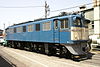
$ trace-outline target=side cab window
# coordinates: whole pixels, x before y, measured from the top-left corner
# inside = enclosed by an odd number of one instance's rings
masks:
[[[60,20],[61,22],[61,27],[60,25],[61,29],[65,29],[68,28],[68,23],[69,21],[67,17],[66,19],[62,19]]]

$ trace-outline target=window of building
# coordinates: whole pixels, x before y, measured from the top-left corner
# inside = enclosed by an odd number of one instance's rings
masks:
[[[32,32],[33,30],[33,23],[32,25],[28,25],[28,32]]]
[[[2,34],[1,30],[0,32],[0,36]]]
[[[68,19],[64,19],[60,20],[61,22],[61,29],[68,28]]]
[[[22,31],[22,27],[17,27],[17,33],[21,33]]]
[[[36,24],[36,31],[40,31],[40,24]]]
[[[92,29],[94,29],[94,22],[92,22]]]
[[[51,30],[51,23],[50,22],[46,22],[44,23],[43,24],[43,31],[47,31]]]
[[[23,26],[23,32],[26,32],[26,26]]]

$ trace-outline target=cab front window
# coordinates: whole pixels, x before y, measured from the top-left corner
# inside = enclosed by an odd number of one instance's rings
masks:
[[[81,23],[81,19],[77,17],[75,18],[74,19],[73,25],[76,26],[81,26],[82,24]]]

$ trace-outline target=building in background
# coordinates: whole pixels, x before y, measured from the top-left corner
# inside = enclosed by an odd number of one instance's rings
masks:
[[[85,18],[89,19],[91,21],[88,27],[89,27],[89,35],[93,35],[94,33],[94,8],[92,8],[84,10]]]
[[[99,46],[100,46],[100,0],[93,0],[93,8],[88,9],[84,8],[84,11],[82,8],[81,12],[82,10],[84,12],[85,18],[89,19],[91,21],[88,27],[89,27],[89,34],[90,38],[92,41],[92,45]]]
[[[4,35],[3,34],[3,30],[0,29],[0,36]]]

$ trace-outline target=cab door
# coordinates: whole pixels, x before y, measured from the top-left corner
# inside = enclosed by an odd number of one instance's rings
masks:
[[[54,42],[56,43],[60,43],[60,22],[57,18],[57,20],[54,20]]]

